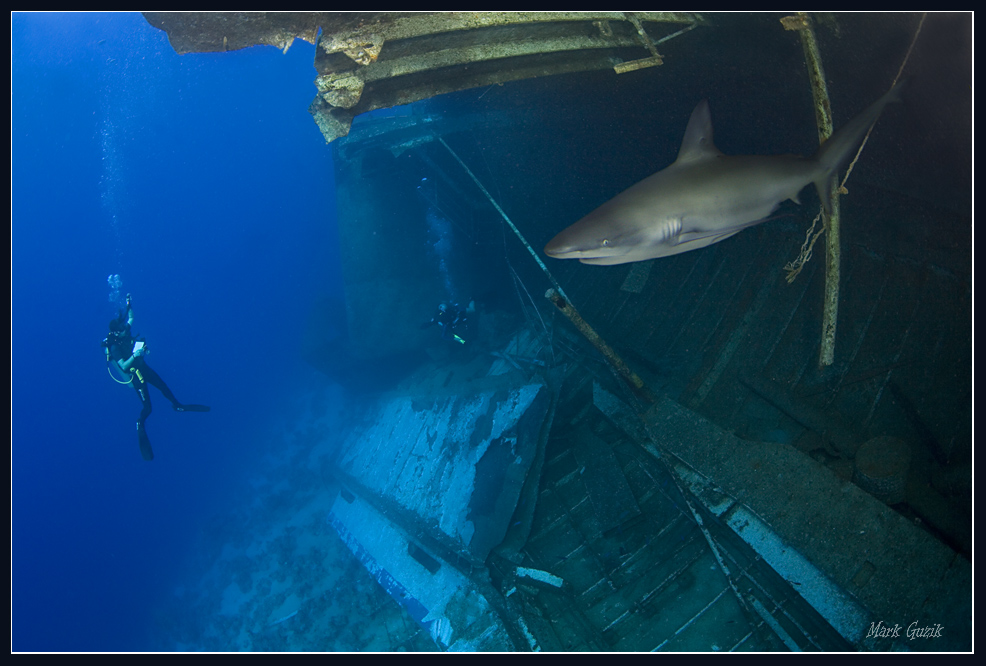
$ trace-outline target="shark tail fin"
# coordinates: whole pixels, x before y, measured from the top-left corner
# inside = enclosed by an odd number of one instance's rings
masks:
[[[831,198],[833,187],[837,182],[838,178],[838,174],[826,171],[819,179],[814,181],[815,186],[826,216],[831,215]]]
[[[830,199],[835,176],[839,168],[845,164],[862,141],[867,132],[877,120],[887,104],[901,101],[901,92],[908,83],[908,78],[899,82],[879,99],[837,131],[820,147],[813,159],[823,168],[822,173],[814,182],[826,214],[830,212]]]

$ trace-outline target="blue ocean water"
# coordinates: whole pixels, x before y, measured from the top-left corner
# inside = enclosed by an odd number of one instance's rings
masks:
[[[266,46],[232,53],[177,55],[161,33],[136,14],[22,14],[12,14],[12,235],[11,342],[12,650],[148,650],[156,605],[174,586],[203,522],[218,510],[248,501],[240,480],[270,444],[264,434],[319,377],[299,359],[297,350],[312,300],[339,289],[331,155],[306,109],[314,93],[313,46],[299,41],[286,54]],[[135,330],[148,338],[148,361],[183,402],[210,404],[211,414],[179,414],[153,389],[154,412],[146,424],[157,457],[151,464],[141,460],[134,427],[141,405],[132,388],[111,381],[100,343],[117,308],[108,276],[119,275],[119,294],[133,294]]]

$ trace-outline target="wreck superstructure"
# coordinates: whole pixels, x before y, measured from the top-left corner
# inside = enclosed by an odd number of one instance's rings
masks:
[[[297,26],[275,28],[317,42],[318,93],[312,112],[334,151],[346,300],[318,305],[305,342],[305,356],[329,377],[368,395],[366,420],[333,444],[331,477],[341,488],[324,519],[378,583],[442,650],[967,650],[971,648],[971,287],[966,204],[958,198],[907,185],[916,176],[888,166],[854,182],[842,215],[860,222],[844,231],[838,334],[833,365],[818,367],[818,323],[824,266],[818,257],[789,285],[782,271],[805,239],[801,220],[779,219],[702,251],[619,267],[550,266],[573,304],[647,387],[635,392],[542,294],[551,285],[526,255],[593,205],[658,167],[626,147],[637,124],[654,122],[658,104],[619,102],[643,93],[609,70],[632,61],[657,71],[655,15],[449,16],[445,29],[433,28],[441,15],[352,15],[328,29],[328,15],[296,16]],[[676,16],[666,35],[697,27],[666,47],[710,78],[723,61],[742,71],[744,39],[730,33],[725,53],[697,52],[708,17]],[[450,344],[422,324],[443,299],[476,302],[466,345]],[[686,109],[694,105],[698,75],[661,65],[661,102]],[[786,102],[802,55],[796,49],[787,70],[780,61],[762,75]],[[875,627],[944,627],[935,640],[886,637]],[[859,46],[877,21],[863,16],[838,38]],[[911,36],[914,22],[897,16],[891,36],[873,36],[885,46]],[[214,32],[206,51],[240,47],[243,40]],[[837,54],[827,72],[841,81],[857,66]],[[900,162],[896,147],[876,145],[871,159]],[[405,102],[419,102],[392,115],[358,113]],[[647,147],[672,155],[679,136]],[[496,35],[517,50],[499,54],[489,41]],[[433,94],[462,89],[474,92],[425,102]],[[880,126],[907,135],[889,112]],[[508,215],[524,233],[516,239],[504,223]],[[755,99],[732,87],[728,99]],[[910,149],[929,155],[919,138]]]

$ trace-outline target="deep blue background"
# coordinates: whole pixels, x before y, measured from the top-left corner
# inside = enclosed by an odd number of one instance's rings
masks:
[[[194,541],[210,515],[242,500],[242,476],[271,442],[267,432],[317,378],[298,358],[298,344],[313,299],[339,288],[330,151],[306,110],[314,95],[313,47],[298,40],[286,55],[268,46],[231,53],[176,55],[163,34],[137,14],[13,14],[12,19],[12,546],[12,649],[17,650],[148,650],[157,603],[173,589]],[[131,388],[110,381],[100,343],[115,312],[106,279],[117,272],[134,299],[135,331],[148,337],[149,360],[182,401],[211,404],[211,414],[176,414],[155,389],[148,429],[157,458],[150,464],[141,460],[133,427],[141,404]]]

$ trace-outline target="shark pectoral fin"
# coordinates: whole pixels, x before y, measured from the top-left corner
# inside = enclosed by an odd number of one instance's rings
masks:
[[[739,232],[747,227],[746,225],[725,230],[721,229],[701,232],[692,232],[681,234],[676,244],[679,245],[693,244],[692,247],[701,247],[706,244],[696,245],[696,241],[703,241],[707,240],[709,245],[710,244]]]
[[[702,248],[717,243],[730,237],[742,231],[745,227],[734,229],[722,233],[698,236],[694,236],[682,242],[681,252]]]
[[[684,232],[679,235],[677,244],[689,246],[679,250],[682,251],[703,247],[721,241],[743,230],[760,224],[772,218],[768,217],[764,217],[723,228],[715,228],[698,231]]]
[[[588,265],[597,265],[604,266],[617,265],[639,260],[637,259],[627,259],[627,257],[623,255],[617,255],[619,256],[579,258],[580,263]]]

